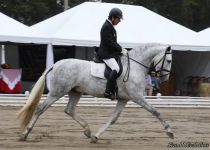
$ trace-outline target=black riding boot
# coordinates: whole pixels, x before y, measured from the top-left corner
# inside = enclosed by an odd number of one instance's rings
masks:
[[[117,71],[116,70],[112,70],[112,71],[109,76],[109,78],[107,82],[106,89],[104,95],[105,98],[108,98],[112,100],[116,99],[116,96],[115,91],[116,85]]]

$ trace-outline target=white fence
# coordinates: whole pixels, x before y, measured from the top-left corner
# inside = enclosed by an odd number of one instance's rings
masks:
[[[178,107],[191,108],[210,108],[210,97],[193,97],[173,96],[159,96],[161,97],[153,96],[148,97],[150,96],[146,97],[146,99],[149,103],[156,107],[175,107],[180,108]],[[25,103],[27,99],[27,95],[21,94],[0,94],[0,106],[23,106]],[[108,99],[102,98],[96,98],[91,96],[85,95],[84,94],[78,104],[78,106],[98,106],[109,107],[113,107],[116,105],[116,101],[112,101]],[[53,106],[66,106],[66,105],[68,101],[68,96],[64,96],[53,104]],[[130,101],[126,106],[127,107],[141,107],[136,104]],[[45,98],[46,100],[46,95],[43,95],[41,99],[42,102]]]

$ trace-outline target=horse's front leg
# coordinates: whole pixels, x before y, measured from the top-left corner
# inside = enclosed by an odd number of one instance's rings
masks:
[[[123,109],[127,103],[127,101],[119,100],[118,101],[114,111],[113,112],[112,116],[110,117],[106,124],[103,125],[94,136],[91,137],[91,143],[97,143],[99,137],[108,127],[116,122],[121,113]]]
[[[162,117],[158,111],[151,105],[147,102],[143,96],[142,95],[140,99],[136,99],[132,100],[132,101],[141,106],[145,109],[151,113],[157,118],[158,118],[161,123],[166,131],[166,134],[170,137],[168,138],[172,138],[173,140],[174,136],[174,135],[172,131],[171,132],[171,128],[169,124],[167,123],[166,122]]]
[[[75,108],[82,94],[83,93],[74,92],[70,92],[69,95],[69,101],[65,110],[64,110],[66,114],[68,114],[70,116],[76,121],[80,124],[80,126],[84,128],[84,132],[85,136],[87,136],[89,139],[91,135],[91,131],[87,122],[77,115],[76,116],[75,109]]]

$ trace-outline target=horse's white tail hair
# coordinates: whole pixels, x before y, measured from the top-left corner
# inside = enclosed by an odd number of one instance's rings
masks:
[[[17,114],[17,118],[20,119],[20,123],[21,127],[22,128],[24,129],[30,121],[39,102],[44,91],[45,83],[45,79],[47,74],[52,70],[53,66],[45,70],[45,71],[42,75],[38,80],[32,89],[32,90],[25,105],[21,108]]]

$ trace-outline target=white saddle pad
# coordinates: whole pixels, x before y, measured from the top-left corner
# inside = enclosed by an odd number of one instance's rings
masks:
[[[104,79],[106,79],[104,75],[105,68],[105,64],[103,63],[96,63],[92,61],[91,62],[91,74],[92,76]]]

